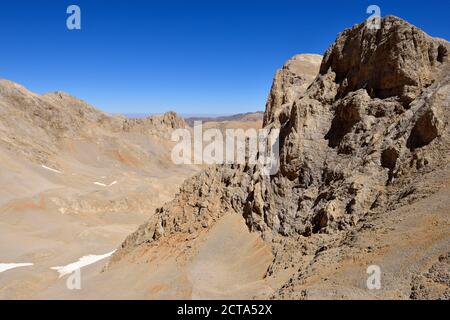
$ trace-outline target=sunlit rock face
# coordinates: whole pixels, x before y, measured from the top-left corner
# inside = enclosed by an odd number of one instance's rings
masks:
[[[389,212],[410,204],[433,193],[431,180],[422,179],[422,174],[437,172],[448,164],[449,136],[449,99],[450,77],[447,53],[450,47],[447,41],[430,37],[417,28],[397,17],[388,16],[382,20],[380,30],[369,30],[364,22],[342,32],[326,52],[318,68],[319,56],[297,56],[290,60],[276,73],[264,115],[264,125],[268,130],[280,128],[280,170],[271,176],[265,176],[257,165],[211,167],[185,182],[176,198],[157,210],[155,216],[127,238],[112,259],[113,265],[147,247],[154,248],[160,243],[180,238],[195,239],[229,212],[243,216],[249,230],[257,232],[271,245],[275,256],[266,276],[275,276],[289,268],[300,270],[309,266],[305,256],[319,259],[319,253],[340,245],[344,247],[352,244],[364,221],[374,216],[386,217]],[[305,296],[291,288],[300,287],[306,274],[299,272],[273,296],[301,298]],[[341,256],[335,252],[330,261],[337,264]],[[329,265],[325,260],[321,266]]]

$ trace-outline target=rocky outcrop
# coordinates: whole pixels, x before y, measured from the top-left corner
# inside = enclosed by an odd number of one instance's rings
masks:
[[[410,186],[412,180],[447,163],[449,158],[440,155],[447,154],[450,146],[449,120],[450,69],[447,57],[449,42],[432,38],[419,29],[396,17],[383,18],[381,30],[369,30],[364,22],[341,33],[325,55],[318,75],[312,83],[292,68],[300,61],[299,56],[290,61],[276,74],[266,109],[264,124],[267,129],[280,128],[280,171],[272,176],[264,176],[258,166],[222,166],[209,169],[186,182],[175,199],[157,211],[154,217],[126,240],[112,260],[116,261],[143,244],[156,245],[161,237],[170,237],[176,234],[190,234],[194,239],[197,232],[215,221],[226,212],[234,212],[243,215],[250,230],[259,232],[262,237],[273,244],[275,259],[269,275],[300,261],[303,253],[336,246],[336,237],[357,227],[359,221],[369,214],[383,213],[401,205],[405,199],[414,199],[414,193],[419,191]],[[305,243],[309,243],[305,250],[295,250]]]
[[[388,16],[382,20],[381,29],[377,30],[368,29],[364,24],[344,31],[333,45],[327,50],[320,71],[322,75],[327,73],[330,69],[336,74],[336,81],[339,85],[338,97],[343,97],[349,93],[361,89],[365,89],[371,97],[383,99],[391,97],[398,97],[406,106],[421,94],[422,90],[433,83],[440,65],[447,60],[448,52],[448,42],[432,38],[416,27],[394,16]]]
[[[414,276],[411,285],[411,293],[410,298],[414,300],[450,300],[450,276],[449,272],[450,266],[450,253],[447,254],[441,255],[436,262],[426,273]]]
[[[149,134],[159,136],[170,139],[171,132],[175,129],[181,128],[185,128],[188,126],[184,119],[178,116],[175,112],[171,111],[160,115],[151,116],[143,119],[139,118],[129,119],[124,119],[122,127],[123,131],[128,132],[138,132],[144,134]]]
[[[281,69],[276,72],[266,105],[263,123],[264,126],[278,120],[279,113],[283,108],[283,106],[291,104],[298,97],[305,92],[308,87],[317,76],[322,59],[322,56],[313,54],[300,54],[295,56],[286,62]]]

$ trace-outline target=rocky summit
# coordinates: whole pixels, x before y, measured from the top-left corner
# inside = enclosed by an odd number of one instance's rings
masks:
[[[155,211],[154,216],[126,239],[112,258],[105,275],[127,262],[153,264],[148,252],[157,252],[169,246],[179,266],[197,264],[200,247],[228,215],[242,217],[249,231],[260,235],[273,254],[258,281],[265,284],[264,288],[248,292],[245,297],[298,299],[329,298],[401,298],[450,298],[448,260],[450,242],[449,234],[450,148],[450,65],[448,60],[449,42],[433,37],[398,17],[388,16],[382,19],[380,30],[369,29],[364,22],[340,33],[323,57],[311,55],[299,55],[290,60],[276,73],[264,116],[264,126],[268,129],[280,129],[280,170],[272,176],[264,176],[259,165],[225,166],[211,167],[186,180],[174,199]],[[378,265],[383,273],[381,290],[371,291],[366,289],[367,269],[368,265]],[[197,279],[191,275],[185,278],[186,294],[181,296],[198,297]],[[158,294],[172,290],[160,287]]]

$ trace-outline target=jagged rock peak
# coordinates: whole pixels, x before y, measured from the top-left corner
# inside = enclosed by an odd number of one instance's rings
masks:
[[[183,118],[179,117],[176,112],[172,111],[168,111],[170,112],[167,112],[162,115],[157,116],[153,116],[152,118],[154,122],[158,122],[158,121],[162,124],[168,126],[173,129],[186,127],[186,124]]]
[[[331,70],[336,74],[336,82],[340,85],[338,96],[342,97],[350,92],[365,88],[372,98],[380,98],[397,97],[406,105],[412,101],[427,87],[432,84],[436,76],[436,69],[448,59],[449,42],[444,40],[430,37],[426,33],[404,20],[394,16],[387,16],[382,19],[380,29],[369,29],[364,22],[342,32],[338,36],[335,42],[326,52],[320,69],[322,76]]]
[[[280,112],[284,106],[291,103],[303,93],[317,76],[322,59],[322,55],[312,54],[298,54],[284,63],[283,67],[276,72],[266,106],[263,125],[265,126],[277,120]]]
[[[184,128],[188,127],[188,126],[184,119],[179,117],[175,112],[171,111],[160,115],[155,115],[145,118],[134,118],[130,119],[126,118],[123,122],[123,130],[126,132],[141,132],[153,134],[166,138],[170,137],[172,130],[180,128]]]

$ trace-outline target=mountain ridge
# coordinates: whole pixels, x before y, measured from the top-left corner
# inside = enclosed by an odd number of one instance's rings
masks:
[[[337,244],[341,244],[371,216],[377,216],[376,225],[388,217],[381,212],[410,206],[420,199],[431,197],[438,189],[435,180],[444,173],[448,163],[449,137],[448,114],[449,92],[448,42],[432,38],[400,18],[388,16],[383,18],[380,30],[369,30],[364,22],[342,32],[325,54],[318,77],[304,90],[294,89],[298,95],[291,100],[270,97],[284,95],[286,90],[279,82],[280,72],[276,75],[266,110],[264,123],[266,128],[280,128],[281,164],[279,172],[271,177],[263,176],[258,166],[221,166],[208,169],[186,181],[175,199],[156,211],[156,215],[127,238],[111,260],[110,269],[124,261],[143,254],[157,245],[185,235],[190,243],[216,223],[228,212],[241,215],[250,231],[256,232],[272,246],[274,258],[264,279],[278,278],[286,270],[292,270],[292,274],[279,289],[275,289],[273,297],[292,298],[322,296],[325,292],[301,284],[306,279],[300,270],[314,265],[326,253],[339,251]],[[407,273],[398,278],[391,278],[394,295],[409,299],[411,273]],[[346,287],[350,284],[341,279],[334,292],[336,298],[341,294],[355,298],[359,293]],[[447,254],[449,237],[443,239],[440,254]],[[332,258],[336,266],[342,257],[338,252]],[[435,218],[448,223],[448,216],[442,215]],[[403,267],[403,260],[399,259],[390,263]],[[424,268],[420,261],[415,261],[414,268]],[[384,290],[386,297],[393,293]],[[196,255],[186,250],[185,255]],[[419,179],[426,173],[427,179]],[[368,291],[363,296],[372,296]]]

